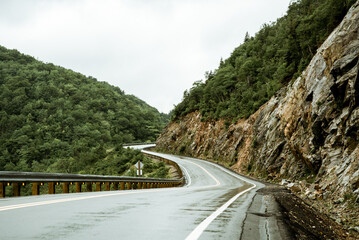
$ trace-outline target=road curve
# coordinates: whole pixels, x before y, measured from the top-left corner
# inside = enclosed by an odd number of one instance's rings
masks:
[[[186,186],[179,188],[171,188],[100,192],[33,196],[16,198],[0,199],[0,239],[158,239],[249,239],[256,235],[255,239],[268,239],[270,231],[266,228],[260,229],[253,235],[246,237],[242,232],[249,207],[253,208],[252,201],[257,190],[265,186],[260,183],[244,178],[215,164],[197,159],[157,153],[156,154],[177,162],[183,170],[186,180]],[[258,206],[259,210],[264,206]]]

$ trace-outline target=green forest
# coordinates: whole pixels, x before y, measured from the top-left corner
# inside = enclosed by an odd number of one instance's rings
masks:
[[[119,88],[61,67],[39,61],[30,56],[22,54],[16,50],[10,50],[0,46],[0,171],[26,171],[122,175],[133,164],[139,160],[145,160],[139,151],[121,148],[123,143],[154,141],[169,120],[168,115],[160,113],[154,108],[132,95],[127,95]]]
[[[292,2],[286,14],[275,22],[263,25],[260,31],[251,37],[247,34],[242,44],[234,50],[228,59],[221,60],[218,68],[213,71],[205,72],[205,80],[195,82],[190,90],[184,92],[183,100],[172,110],[172,119],[176,120],[189,113],[197,110],[201,112],[203,121],[222,118],[235,122],[240,118],[247,118],[272,97],[279,89],[298,77],[307,66],[319,47],[339,23],[356,0],[298,0]]]

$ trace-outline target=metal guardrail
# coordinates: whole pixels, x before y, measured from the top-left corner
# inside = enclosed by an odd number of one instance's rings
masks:
[[[127,143],[122,145],[122,146],[126,146],[141,145],[156,144],[156,143],[157,142],[147,142],[143,143]]]
[[[5,198],[5,190],[6,186],[12,186],[13,196],[20,196],[20,188],[28,184],[32,184],[32,195],[40,195],[40,186],[48,184],[48,194],[55,194],[56,186],[58,185],[62,185],[62,193],[69,193],[69,185],[76,184],[76,192],[82,192],[83,190],[82,185],[86,185],[86,191],[91,192],[95,184],[95,191],[102,191],[102,185],[104,185],[104,191],[110,191],[112,185],[113,190],[146,189],[151,188],[176,187],[181,186],[184,181],[183,174],[180,167],[173,161],[147,153],[143,153],[145,156],[161,160],[174,166],[177,170],[180,176],[180,179],[169,179],[153,178],[133,177],[111,176],[90,175],[74,174],[52,173],[25,172],[3,171],[0,172],[0,198]]]
[[[148,157],[160,160],[175,167],[180,177],[180,179],[184,180],[183,179],[183,173],[181,169],[177,163],[171,160],[155,155],[149,153],[145,153],[143,152],[144,155]]]

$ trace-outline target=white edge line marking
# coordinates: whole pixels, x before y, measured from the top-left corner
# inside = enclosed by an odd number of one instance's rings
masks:
[[[217,179],[203,167],[198,164],[191,161],[182,159],[184,161],[188,162],[197,166],[207,173],[216,183],[215,185],[205,186],[206,187],[210,187],[219,186],[221,184],[219,180]]]
[[[241,180],[250,184],[253,185],[253,186],[239,193],[233,197],[204,220],[186,237],[186,240],[194,240],[198,239],[203,232],[209,225],[215,219],[233,203],[239,197],[245,193],[257,187],[257,185],[251,181],[244,178],[231,172],[224,168],[220,166],[210,162],[201,160],[203,161],[202,162],[208,163],[220,169],[230,175]],[[199,161],[198,160],[200,159],[193,159],[190,160],[182,159],[180,160],[185,161],[193,164],[196,165],[206,172],[216,183],[216,184],[211,186],[207,186],[204,188],[210,187],[219,186],[221,183],[210,173],[203,167],[191,161],[195,160]]]
[[[189,187],[192,183],[191,177],[190,176],[186,168],[181,165],[177,163],[180,167],[180,168],[184,170],[186,175],[188,179],[188,184],[187,182],[186,187]]]
[[[198,239],[203,232],[215,218],[216,218],[224,211],[239,197],[245,193],[257,187],[257,185],[252,181],[231,172],[221,166],[215,164],[208,161],[201,160],[199,159],[187,158],[187,160],[183,159],[182,160],[196,165],[205,171],[210,177],[216,181],[216,185],[211,186],[207,186],[204,188],[216,186],[220,185],[220,182],[211,174],[204,168],[196,163],[192,162],[193,160],[197,161],[201,161],[205,163],[207,163],[220,169],[230,175],[234,177],[250,184],[253,185],[253,186],[239,193],[233,197],[204,220],[187,236],[186,240],[194,240]]]
[[[176,162],[176,164],[178,164],[182,170],[183,169],[185,172],[186,177],[187,175],[188,181],[188,183],[184,186],[189,187],[192,183],[192,181],[190,176],[187,170],[184,166],[173,160],[170,160]],[[149,154],[156,156],[161,157],[161,156],[157,154],[152,154],[155,152],[147,151],[142,149],[141,152]]]
[[[122,192],[118,193],[106,194],[87,196],[75,197],[59,199],[55,200],[51,200],[34,202],[19,204],[4,206],[0,207],[0,212],[3,211],[16,209],[30,207],[59,203],[75,201],[82,200],[91,199],[95,198],[106,197],[122,195],[135,194],[153,192],[157,192],[173,190],[180,190],[177,188],[167,188],[163,189],[140,190],[128,192]],[[187,184],[187,186],[191,185],[191,179],[189,174],[188,173],[187,169],[182,166],[186,173],[189,179],[189,184]]]
[[[191,158],[187,158],[195,161],[199,161],[205,163],[205,164],[209,164],[218,168],[230,175],[232,175],[234,177],[251,184],[257,186],[254,182],[256,181],[249,179],[248,179],[237,174],[232,172],[221,166],[212,162],[200,159]]]
[[[211,165],[216,167],[233,176],[241,180],[253,185],[253,186],[239,193],[233,197],[204,220],[186,237],[186,240],[195,240],[199,238],[200,236],[209,225],[215,219],[233,203],[239,197],[245,193],[257,187],[257,186],[253,181],[249,181],[246,179],[233,173],[222,167],[207,161],[203,161],[203,162],[211,164]],[[202,167],[200,165],[200,167],[206,171],[214,180],[215,178],[209,172]],[[198,166],[199,166],[199,165],[187,160],[185,160]]]
[[[238,197],[256,187],[256,184],[230,172],[222,167],[206,161],[208,163],[216,167],[237,178],[249,183],[253,185],[252,187],[247,189],[236,195],[219,208],[203,221],[187,236],[186,240],[193,240],[198,239],[203,232],[216,217],[217,217],[231,205]],[[35,206],[45,205],[57,203],[74,201],[81,200],[96,198],[112,196],[122,195],[143,193],[147,192],[151,192],[166,191],[170,189],[157,190],[153,190],[130,192],[125,192],[109,194],[104,194],[100,195],[79,197],[45,201],[30,203],[20,204],[0,207],[0,211],[12,210],[13,209],[23,208]],[[217,184],[210,186],[205,186],[208,187],[219,186],[221,183],[210,173],[206,169],[199,165],[189,160],[184,160],[186,161],[195,165],[196,165],[206,172]],[[187,170],[184,167],[186,173],[190,180]],[[192,183],[190,182],[188,186]],[[172,188],[169,190],[174,190]]]
[[[216,218],[224,211],[240,196],[247,192],[256,187],[256,185],[252,186],[252,187],[245,190],[240,193],[239,193],[233,197],[204,220],[187,236],[186,240],[193,240],[198,239],[203,232],[215,218]]]

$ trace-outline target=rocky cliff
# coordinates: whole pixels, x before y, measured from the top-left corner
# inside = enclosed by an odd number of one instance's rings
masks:
[[[223,120],[202,122],[200,113],[195,111],[179,121],[171,122],[165,129],[157,141],[157,145],[159,149],[220,161],[231,167],[238,172],[260,176],[278,181],[285,179],[298,182],[302,179],[300,191],[305,195],[311,195],[311,199],[323,200],[329,199],[326,204],[338,204],[348,211],[346,218],[350,218],[349,209],[354,207],[357,211],[359,203],[359,179],[359,61],[359,1],[350,10],[342,22],[334,31],[319,49],[307,68],[300,77],[283,88],[255,113],[247,119],[242,119],[233,124]],[[359,225],[359,221],[355,221],[350,224]],[[337,221],[350,221],[347,219],[340,219]],[[339,208],[333,207],[334,212]]]

